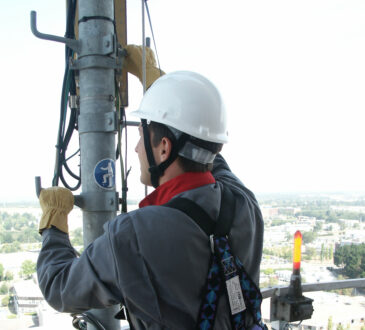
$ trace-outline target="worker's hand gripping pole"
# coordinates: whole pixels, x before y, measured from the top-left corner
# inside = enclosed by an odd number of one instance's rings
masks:
[[[41,178],[40,176],[36,176],[35,178],[35,182],[36,194],[38,198],[39,198],[41,190],[42,190],[41,182]],[[74,195],[74,205],[75,205],[81,208],[83,205],[83,199],[81,195]]]

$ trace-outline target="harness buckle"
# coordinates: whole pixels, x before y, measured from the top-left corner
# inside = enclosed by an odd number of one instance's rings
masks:
[[[209,236],[210,240],[210,244],[212,253],[214,254],[214,235],[213,234]]]

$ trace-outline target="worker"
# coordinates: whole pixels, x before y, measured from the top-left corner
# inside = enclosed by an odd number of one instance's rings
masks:
[[[201,321],[204,295],[212,258],[212,242],[195,217],[168,204],[179,199],[193,203],[216,223],[222,207],[230,205],[228,220],[233,221],[228,235],[228,241],[237,264],[243,267],[257,291],[263,243],[263,219],[254,195],[231,171],[220,152],[224,143],[228,141],[225,110],[221,96],[216,87],[207,79],[199,74],[187,71],[179,71],[160,76],[161,72],[156,68],[153,56],[147,56],[147,91],[134,115],[142,119],[138,129],[140,137],[135,150],[139,157],[142,183],[156,188],[140,202],[139,209],[118,216],[104,225],[104,233],[86,248],[79,258],[76,255],[68,237],[67,215],[73,208],[73,195],[69,190],[59,187],[43,189],[40,195],[40,202],[43,212],[39,227],[43,241],[37,264],[37,270],[40,288],[47,302],[60,312],[78,313],[93,308],[103,308],[120,303],[127,307],[131,329],[196,329]],[[240,291],[232,301],[230,294],[222,294],[226,282],[218,292],[212,329],[232,329],[232,304],[241,299]],[[141,47],[131,45],[126,47],[128,55],[125,69],[142,79],[141,58]],[[250,329],[258,323],[246,298],[240,311],[244,314],[241,329]],[[222,203],[222,193],[225,189],[230,192],[227,202]]]

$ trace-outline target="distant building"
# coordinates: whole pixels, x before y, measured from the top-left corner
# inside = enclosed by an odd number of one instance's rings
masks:
[[[275,273],[280,281],[286,282],[290,282],[291,274],[292,276],[292,271],[290,270],[279,270],[275,271]]]
[[[293,216],[297,213],[301,211],[301,209],[300,208],[292,207],[282,207],[278,209],[279,214],[284,215]]]
[[[279,208],[267,207],[263,206],[262,208],[261,206],[261,211],[264,219],[269,219],[273,217],[278,215],[279,213]]]
[[[316,217],[300,216],[299,215],[298,220],[301,223],[303,223],[314,226],[316,222]]]
[[[34,280],[29,280],[16,283],[10,289],[10,293],[12,296],[11,302],[12,306],[10,307],[16,314],[23,313],[32,313],[37,311],[38,306],[44,299],[40,290],[38,286]]]

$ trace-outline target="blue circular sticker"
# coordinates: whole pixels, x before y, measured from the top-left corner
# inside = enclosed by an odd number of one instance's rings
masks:
[[[94,177],[97,184],[99,186],[104,189],[113,189],[115,185],[115,165],[114,160],[110,159],[103,159],[96,164],[94,171]]]

